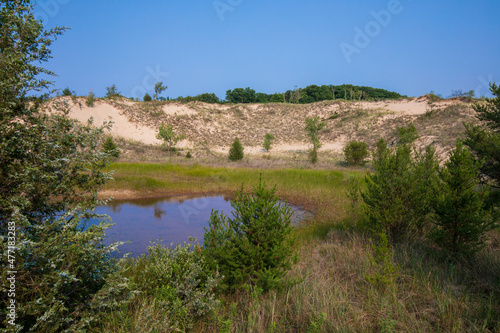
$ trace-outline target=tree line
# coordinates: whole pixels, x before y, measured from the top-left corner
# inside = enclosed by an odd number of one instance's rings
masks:
[[[396,92],[392,92],[384,89],[362,86],[357,86],[349,84],[341,85],[311,85],[304,88],[295,88],[282,93],[265,94],[267,93],[257,92],[249,87],[245,88],[237,88],[226,91],[226,96],[224,101],[219,100],[215,94],[203,94],[193,97],[180,97],[176,100],[187,102],[197,100],[212,103],[230,102],[231,103],[283,103],[306,104],[313,103],[321,101],[341,99],[346,100],[370,100],[368,101],[378,100],[397,99],[406,97]]]

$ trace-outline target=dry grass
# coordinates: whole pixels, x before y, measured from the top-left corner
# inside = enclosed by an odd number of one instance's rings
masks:
[[[486,269],[490,274],[481,277],[473,273],[472,265],[445,264],[426,249],[410,244],[398,245],[394,262],[400,267],[400,276],[393,285],[383,288],[370,284],[365,278],[373,269],[369,259],[371,255],[370,241],[358,233],[332,229],[325,241],[310,241],[302,246],[300,263],[290,272],[290,277],[299,280],[298,284],[280,293],[273,292],[263,295],[254,290],[226,297],[225,309],[209,322],[200,323],[197,332],[219,332],[225,325],[229,332],[477,332],[497,332],[500,328],[497,318],[500,313],[500,306],[498,284],[494,285],[491,273],[499,275],[499,259],[486,255],[473,266],[483,274]],[[473,281],[489,286],[487,290],[471,290],[467,284]]]

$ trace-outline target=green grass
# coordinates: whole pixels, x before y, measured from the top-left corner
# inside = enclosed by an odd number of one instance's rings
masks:
[[[106,189],[111,190],[134,190],[145,196],[212,193],[216,192],[231,193],[244,186],[245,190],[250,190],[252,185],[258,183],[260,177],[270,187],[276,185],[277,193],[284,199],[291,203],[320,214],[321,219],[333,214],[338,218],[343,216],[346,199],[345,191],[349,178],[360,178],[364,176],[364,171],[354,171],[344,172],[332,170],[265,169],[227,168],[215,168],[198,165],[184,166],[165,164],[133,163],[113,163],[108,167],[107,171],[113,170],[114,181],[109,182]]]

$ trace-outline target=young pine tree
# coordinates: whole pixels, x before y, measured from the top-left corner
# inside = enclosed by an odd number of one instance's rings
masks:
[[[267,189],[261,180],[253,189],[253,193],[249,194],[243,193],[243,188],[236,194],[236,198],[231,204],[234,210],[232,219],[226,217],[222,212],[212,211],[209,223],[209,228],[204,235],[204,254],[214,270],[218,268],[224,279],[225,288],[233,290],[241,287],[246,283],[257,286],[265,290],[277,288],[283,285],[283,279],[287,270],[291,267],[293,256],[291,216],[293,211],[285,204],[281,203],[275,192],[275,188]]]
[[[373,155],[373,165],[376,171],[365,176],[366,190],[362,191],[361,195],[366,206],[366,214],[365,227],[374,234],[384,231],[391,243],[407,237],[411,238],[420,236],[429,219],[432,209],[431,204],[434,193],[438,185],[437,180],[438,164],[435,154],[435,149],[429,146],[423,151],[417,151],[413,153],[408,145],[399,145],[393,150],[389,149],[385,141],[382,139],[377,143],[377,147]]]
[[[366,175],[365,181],[367,186],[365,191],[361,193],[364,202],[367,208],[367,221],[365,222],[367,229],[374,233],[385,232],[390,242],[398,241],[410,231],[411,227],[411,220],[408,218],[411,213],[411,194],[413,182],[412,169],[411,151],[408,145],[399,146],[394,152],[389,149],[385,141],[382,138],[377,144],[377,148],[373,156],[374,173]]]
[[[244,155],[244,151],[243,147],[238,138],[235,138],[235,139],[233,142],[229,151],[229,160],[232,161],[237,161],[243,159]]]
[[[485,126],[470,124],[466,124],[466,134],[467,138],[464,142],[472,151],[477,158],[483,161],[481,169],[481,174],[485,176],[487,182],[496,188],[500,187],[500,87],[494,83],[490,83],[490,89],[495,98],[487,98],[485,104],[475,104],[473,107],[476,112],[477,118],[482,121]]]
[[[434,209],[434,228],[430,236],[442,249],[453,255],[460,254],[470,255],[482,249],[485,244],[486,233],[495,227],[495,223],[489,214],[484,208],[484,199],[488,192],[478,192],[476,188],[479,182],[478,173],[481,165],[472,158],[471,154],[463,145],[461,141],[457,141],[457,145],[450,155],[450,159],[439,173],[440,189],[433,203]]]
[[[112,138],[113,137],[107,137],[102,146],[103,152],[104,152],[110,156],[116,158],[118,158],[120,155],[120,151],[118,147],[114,142]]]

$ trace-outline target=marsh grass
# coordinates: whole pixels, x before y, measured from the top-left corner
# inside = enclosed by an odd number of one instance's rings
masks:
[[[364,171],[305,170],[293,169],[256,169],[242,168],[208,167],[196,164],[190,165],[157,164],[149,163],[113,163],[107,168],[109,171],[114,170],[114,180],[109,182],[106,189],[118,191],[131,189],[140,193],[144,196],[151,196],[212,193],[216,192],[229,194],[240,188],[243,183],[246,189],[255,184],[261,174],[263,182],[277,186],[277,194],[291,203],[316,213],[318,220],[332,221],[343,216],[346,197],[344,192],[349,178],[364,176]]]

